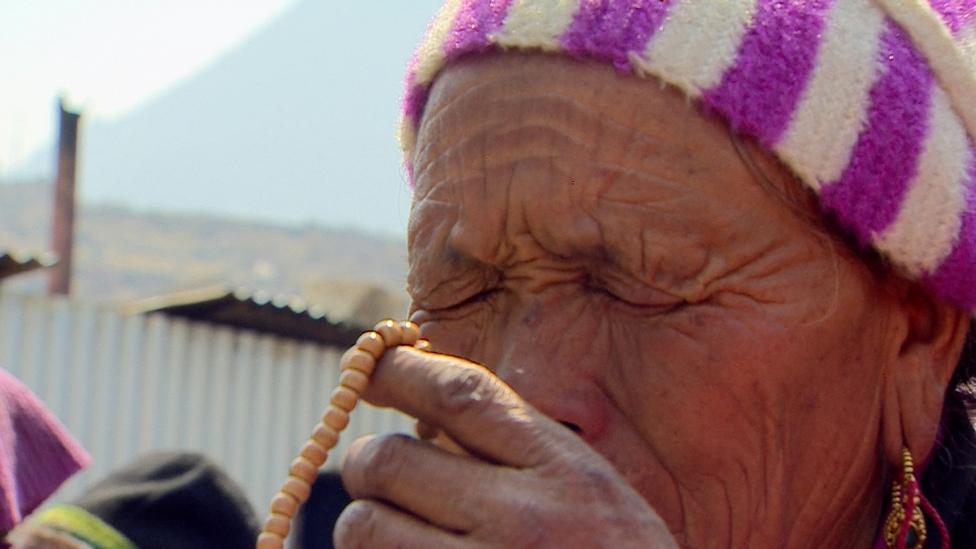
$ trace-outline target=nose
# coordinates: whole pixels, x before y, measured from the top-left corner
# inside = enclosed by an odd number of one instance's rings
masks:
[[[589,341],[573,329],[565,330],[544,324],[553,318],[537,310],[537,323],[517,323],[506,330],[506,335],[501,343],[501,351],[492,367],[497,375],[510,386],[524,399],[544,414],[559,422],[589,442],[593,442],[605,431],[609,408],[609,401],[597,382],[599,358],[595,356]]]

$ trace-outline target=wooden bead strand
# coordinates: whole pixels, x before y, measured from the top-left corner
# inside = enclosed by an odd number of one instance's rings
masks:
[[[367,386],[377,363],[388,349],[401,345],[410,346],[425,350],[429,348],[429,341],[419,339],[419,327],[413,323],[384,320],[376,325],[372,331],[364,333],[341,358],[339,384],[331,394],[329,404],[316,427],[289,468],[288,477],[271,502],[269,512],[257,541],[256,549],[283,549],[285,540],[290,532],[292,522],[300,507],[308,498],[319,469],[326,463],[329,453],[337,444],[340,433],[348,426],[350,413],[356,406]]]

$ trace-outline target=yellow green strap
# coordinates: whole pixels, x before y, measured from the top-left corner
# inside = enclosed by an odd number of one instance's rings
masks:
[[[41,512],[34,520],[36,524],[50,527],[71,535],[80,539],[99,549],[139,549],[128,538],[96,516],[79,507],[70,505],[55,505]]]

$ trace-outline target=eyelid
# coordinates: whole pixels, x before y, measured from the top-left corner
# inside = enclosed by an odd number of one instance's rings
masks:
[[[422,296],[413,298],[418,307],[431,312],[439,312],[455,310],[463,306],[472,304],[486,294],[502,289],[503,283],[501,273],[496,270],[485,265],[469,265],[466,269],[455,272],[452,276],[446,277],[430,287]]]
[[[500,290],[497,288],[487,288],[461,300],[453,305],[446,308],[450,310],[455,310],[462,309],[466,307],[483,301]]]
[[[605,294],[609,297],[626,305],[644,309],[653,308],[657,309],[664,308],[672,308],[687,304],[686,300],[679,296],[658,288],[654,288],[644,284],[636,285],[624,283],[600,276],[590,276],[587,281],[587,287]],[[646,298],[637,299],[635,294],[640,294]]]
[[[459,311],[487,300],[502,290],[500,287],[488,287],[460,299],[453,299],[445,303],[438,303],[432,300],[424,301],[419,301],[416,307],[429,313],[442,313]]]

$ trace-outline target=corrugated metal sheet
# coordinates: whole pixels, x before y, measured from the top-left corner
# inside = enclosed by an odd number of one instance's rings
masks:
[[[156,449],[184,449],[205,452],[223,466],[243,487],[260,514],[281,482],[291,461],[319,417],[338,378],[339,349],[239,331],[157,315],[124,316],[116,312],[59,299],[0,294],[0,363],[34,390],[93,455],[93,465],[66,485],[57,497],[68,499],[96,480],[143,453]],[[362,406],[353,413],[351,424],[329,464],[334,465],[347,444],[357,436],[368,433],[410,430],[413,422],[398,413]]]
[[[296,296],[272,296],[264,292],[248,290],[244,288],[232,289],[221,286],[212,286],[147,298],[126,306],[125,311],[133,313],[159,313],[239,329],[247,329],[282,337],[326,345],[347,347],[353,344],[364,329],[340,322],[332,322],[320,307],[311,306]]]
[[[56,264],[58,260],[56,255],[52,253],[48,253],[39,255],[33,255],[7,250],[0,250],[0,279],[2,279],[39,269],[50,267]]]

